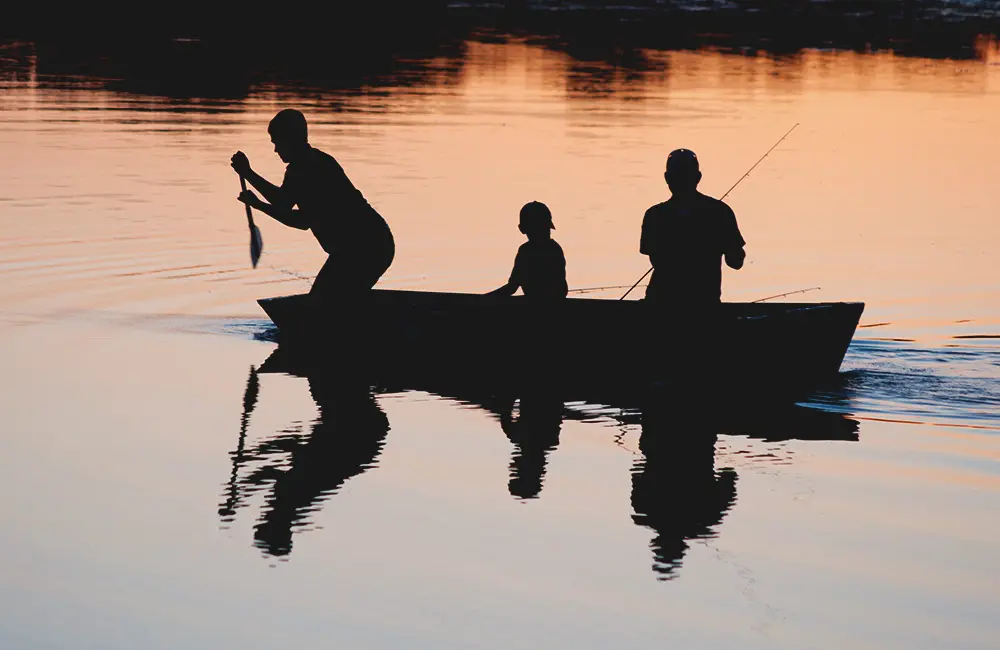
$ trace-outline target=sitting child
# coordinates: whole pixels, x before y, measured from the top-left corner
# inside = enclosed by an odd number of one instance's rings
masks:
[[[520,213],[519,230],[528,237],[528,241],[519,247],[510,277],[505,285],[486,295],[512,296],[520,286],[526,297],[534,299],[550,299],[565,298],[568,292],[566,277],[566,264],[563,251],[559,244],[551,238],[550,230],[554,229],[550,210],[545,204],[535,201],[523,205]]]

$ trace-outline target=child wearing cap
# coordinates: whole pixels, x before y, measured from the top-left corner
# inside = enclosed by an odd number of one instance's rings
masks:
[[[519,229],[529,240],[519,247],[511,274],[506,284],[486,295],[512,296],[520,287],[526,297],[534,299],[554,299],[565,298],[568,292],[566,277],[566,264],[563,251],[559,244],[551,238],[551,231],[554,227],[549,207],[540,202],[534,201],[524,205],[520,212]]]

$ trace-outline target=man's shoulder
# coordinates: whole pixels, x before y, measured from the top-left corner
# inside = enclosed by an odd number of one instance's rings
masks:
[[[645,213],[646,216],[654,216],[664,214],[670,212],[670,199],[656,204],[648,208]]]
[[[292,163],[287,166],[287,171],[293,174],[311,173],[320,172],[328,172],[342,169],[337,160],[331,155],[321,150],[311,146],[308,155]]]
[[[323,166],[334,166],[340,169],[340,165],[334,156],[313,146],[312,149],[312,163]]]
[[[733,210],[724,201],[698,192],[699,199],[705,208],[722,215],[734,215]]]

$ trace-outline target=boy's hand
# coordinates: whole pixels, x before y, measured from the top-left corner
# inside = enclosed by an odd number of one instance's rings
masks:
[[[248,157],[241,151],[237,151],[231,158],[231,167],[242,177],[246,177],[252,171]]]
[[[251,190],[247,190],[240,193],[238,197],[238,200],[253,208],[260,209],[264,202]]]

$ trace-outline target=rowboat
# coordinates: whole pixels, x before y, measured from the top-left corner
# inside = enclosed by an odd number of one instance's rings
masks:
[[[322,364],[334,363],[369,373],[411,379],[433,376],[467,383],[488,376],[491,384],[508,380],[555,383],[577,392],[596,386],[629,392],[640,386],[666,382],[713,390],[734,390],[746,394],[808,391],[836,377],[864,310],[864,302],[786,303],[723,303],[711,311],[691,309],[682,304],[660,305],[644,300],[628,301],[573,297],[553,303],[535,303],[521,296],[501,297],[472,294],[378,289],[351,303],[323,302],[307,294],[268,298],[257,301],[278,329],[276,338],[284,352]]]

